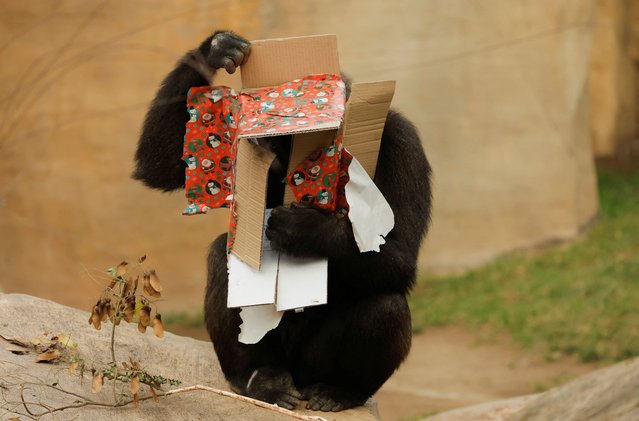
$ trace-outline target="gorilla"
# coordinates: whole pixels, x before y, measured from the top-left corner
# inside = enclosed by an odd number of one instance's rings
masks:
[[[275,250],[294,256],[328,258],[328,304],[285,313],[278,327],[268,333],[256,344],[249,345],[238,342],[241,321],[238,308],[227,308],[227,270],[226,233],[213,241],[208,258],[208,278],[204,306],[206,326],[225,377],[235,392],[290,409],[294,408],[303,400],[307,401],[306,409],[323,411],[338,411],[361,405],[380,388],[407,356],[411,343],[411,319],[406,297],[415,282],[418,251],[429,225],[431,204],[430,168],[415,127],[398,112],[390,110],[386,119],[374,181],[394,211],[395,225],[378,252],[359,253],[349,219],[339,212],[331,213],[302,204],[283,206],[284,184],[290,151],[290,137],[264,138],[260,144],[276,153],[276,158],[269,171],[266,206],[274,208],[268,221],[266,234]],[[181,159],[185,126],[190,117],[185,102],[189,88],[209,85],[218,68],[232,73],[250,57],[250,42],[231,32],[218,30],[197,48],[187,53],[166,77],[148,110],[137,148],[134,178],[155,189],[171,191],[184,187],[186,163]],[[351,82],[346,79],[348,95]]]

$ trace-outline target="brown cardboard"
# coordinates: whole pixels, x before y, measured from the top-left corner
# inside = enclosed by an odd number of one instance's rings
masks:
[[[264,225],[264,218],[268,171],[272,162],[275,158],[275,154],[246,140],[239,142],[236,156],[235,191],[235,210],[238,216],[236,234],[236,238],[232,250],[235,255],[255,269],[259,269],[262,255],[262,245]]]
[[[374,178],[378,157],[382,134],[385,122],[394,93],[395,81],[384,81],[380,82],[360,83],[352,84],[350,97],[346,105],[344,120],[344,132],[343,145],[362,165],[370,177]]]
[[[305,77],[311,74],[327,73],[332,74],[340,74],[336,35],[319,35],[311,36],[251,41],[251,55],[241,69],[242,89],[261,88],[279,85],[292,80]]]
[[[340,74],[336,35],[320,35],[294,38],[253,41],[250,59],[241,67],[242,91],[279,85],[292,80],[319,73]],[[260,269],[262,253],[266,188],[269,168],[274,158],[273,154],[243,138],[239,141],[236,164],[236,176],[235,209],[238,216],[237,231],[232,253],[256,270]],[[395,81],[353,84],[344,119],[344,145],[360,162],[370,176],[374,177],[382,132],[395,87]],[[336,123],[313,131],[303,128],[294,128],[289,168],[289,172],[319,147],[332,145],[336,132]],[[284,205],[294,202],[293,191],[288,187],[285,192]]]
[[[242,91],[279,85],[288,81],[319,73],[340,74],[336,35],[320,35],[303,37],[253,41],[251,47],[251,56],[241,68]],[[236,184],[235,203],[238,222],[235,241],[231,252],[255,269],[259,271],[261,263],[266,188],[268,175],[268,169],[275,156],[244,139],[239,140],[236,164]],[[330,124],[313,131],[303,127],[290,131],[295,134],[292,141],[292,162],[299,163],[314,150],[332,143],[338,124]]]

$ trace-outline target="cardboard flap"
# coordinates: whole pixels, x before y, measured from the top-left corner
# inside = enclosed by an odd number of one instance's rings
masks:
[[[288,38],[262,40],[252,41],[250,58],[241,67],[242,89],[262,88],[279,85],[292,80],[319,73],[340,74],[336,35],[324,35]]]
[[[346,106],[344,121],[344,131],[343,146],[359,161],[371,178],[374,178],[383,129],[394,93],[395,87],[395,81],[383,81],[381,82],[359,83],[352,83],[351,94]]]
[[[237,221],[236,238],[231,252],[256,270],[260,269],[262,250],[262,241],[264,229],[264,220],[268,171],[272,162],[275,158],[275,154],[244,139],[238,143],[238,147],[235,166],[236,170],[235,179],[235,210],[237,214]]]

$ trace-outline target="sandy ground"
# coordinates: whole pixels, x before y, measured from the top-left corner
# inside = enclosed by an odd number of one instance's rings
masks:
[[[411,353],[405,362],[376,395],[380,414],[384,421],[415,419],[449,409],[506,398],[539,392],[547,388],[569,380],[593,369],[597,366],[578,363],[567,359],[550,363],[537,356],[519,349],[507,338],[479,342],[477,336],[461,328],[455,327],[432,328],[414,337]]]

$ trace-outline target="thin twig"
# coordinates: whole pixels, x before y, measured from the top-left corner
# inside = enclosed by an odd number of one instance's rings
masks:
[[[113,408],[123,407],[135,402],[135,399],[130,399],[108,403],[98,402],[87,397],[61,388],[60,386],[53,386],[45,383],[25,382],[20,385],[20,395],[22,405],[30,416],[36,418],[40,418],[45,415],[69,409],[75,409],[90,406],[108,407]],[[194,385],[170,390],[164,393],[160,393],[159,396],[167,396],[199,390],[213,393],[244,402],[263,408],[280,413],[292,418],[307,421],[327,421],[324,417],[300,414],[290,410],[280,407],[275,404],[271,404],[231,392],[202,385]],[[35,386],[46,387],[65,394],[81,399],[81,401],[73,404],[55,408],[51,408],[41,403],[31,402],[25,400],[23,395],[25,386]],[[30,404],[39,406],[47,410],[39,413],[32,412],[28,407]],[[137,402],[153,399],[153,395],[138,398]]]
[[[275,411],[296,419],[311,421],[327,421],[325,418],[318,416],[305,415],[280,407],[275,404],[271,404],[255,399],[231,392],[202,385],[195,385],[169,390],[161,396],[167,396],[175,394],[198,390],[206,391],[252,404],[264,408]]]

